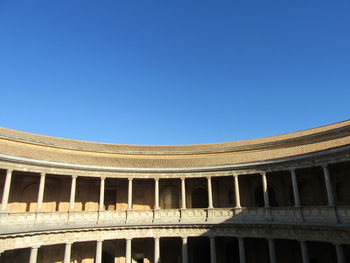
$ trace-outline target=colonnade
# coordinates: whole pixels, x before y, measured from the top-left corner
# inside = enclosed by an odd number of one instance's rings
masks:
[[[244,238],[242,237],[238,237],[239,263],[246,263],[246,252]],[[267,239],[268,242],[269,260],[270,263],[277,263],[275,244],[275,239]],[[302,263],[310,263],[309,254],[307,244],[305,240],[298,241],[299,242],[302,259]],[[189,260],[188,255],[188,237],[186,236],[181,237],[182,241],[182,249],[181,253],[182,263],[188,263]],[[215,236],[208,236],[210,245],[210,263],[217,263],[216,249]],[[132,263],[132,238],[126,238],[125,255],[125,263]],[[161,263],[160,250],[160,237],[154,237],[154,263]],[[95,263],[102,263],[103,241],[105,240],[97,240],[96,242]],[[343,248],[341,244],[334,244],[337,258],[337,263],[345,263],[345,258]],[[70,263],[71,259],[72,243],[66,243],[64,253],[64,263]],[[35,246],[31,248],[29,263],[37,263],[37,258],[39,246]]]
[[[7,212],[7,208],[9,197],[11,182],[13,171],[7,169],[2,199],[1,212]],[[323,165],[323,172],[327,195],[328,202],[328,206],[333,206],[335,205],[331,179],[327,165]],[[290,172],[291,177],[294,201],[294,207],[300,207],[301,205],[300,196],[295,169],[291,169]],[[37,211],[40,212],[42,208],[45,186],[45,182],[46,174],[41,172],[40,177],[39,189],[37,197]],[[266,208],[270,207],[270,203],[268,189],[268,181],[266,176],[266,172],[261,172],[260,174],[262,182],[264,205]],[[240,196],[239,177],[238,173],[233,175],[234,181],[234,192],[235,204],[234,208],[241,208]],[[70,200],[69,207],[69,211],[74,211],[77,176],[74,174],[71,178]],[[100,177],[99,210],[104,210],[104,203],[105,183],[106,177]],[[181,209],[186,209],[186,177],[181,177]],[[213,204],[212,183],[211,181],[212,177],[208,176],[207,179],[208,205],[208,209],[214,208]],[[127,209],[132,211],[133,182],[134,178],[130,177],[128,179],[128,199]],[[159,178],[154,179],[155,190],[154,188],[155,198],[154,209],[160,209],[159,198]]]

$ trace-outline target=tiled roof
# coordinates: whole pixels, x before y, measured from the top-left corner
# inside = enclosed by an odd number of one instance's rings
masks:
[[[76,164],[138,168],[160,168],[203,167],[236,164],[254,162],[284,158],[350,145],[350,120],[320,127],[287,134],[249,140],[209,144],[166,146],[150,146],[96,143],[57,138],[16,131],[0,127],[0,144],[1,154],[6,155],[48,161]]]

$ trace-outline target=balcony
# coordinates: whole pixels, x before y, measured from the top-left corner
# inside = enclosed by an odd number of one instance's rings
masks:
[[[313,207],[303,207],[299,208],[293,207],[250,208],[242,208],[238,209],[226,208],[202,209],[166,209],[144,210],[126,210],[104,211],[80,211],[58,212],[36,212],[14,213],[0,213],[0,229],[1,233],[13,233],[61,229],[116,226],[161,225],[202,224],[218,224],[222,223],[235,224],[283,224],[328,225],[345,225],[350,224],[350,207],[337,207],[315,206]]]

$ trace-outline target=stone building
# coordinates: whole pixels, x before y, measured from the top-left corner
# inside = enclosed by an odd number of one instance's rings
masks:
[[[350,262],[350,120],[330,125],[288,134],[242,141],[199,145],[169,146],[151,146],[119,145],[78,141],[42,136],[0,128],[0,192],[1,202],[0,225],[0,262],[24,262],[37,263],[69,262],[140,263],[144,262],[181,263],[227,263],[231,262],[250,263],[290,263],[294,262],[311,263]]]

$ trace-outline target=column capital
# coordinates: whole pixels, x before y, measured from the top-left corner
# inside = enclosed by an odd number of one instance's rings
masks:
[[[260,174],[264,176],[266,176],[267,172],[265,171],[261,171]]]
[[[205,177],[209,180],[211,180],[212,177],[211,176],[207,176]]]
[[[40,245],[35,245],[30,248],[32,249],[38,249],[42,246]]]
[[[333,242],[331,243],[335,246],[340,246],[344,243],[338,242]]]
[[[96,242],[103,242],[105,240],[103,239],[97,239]]]
[[[66,242],[65,245],[68,246],[73,246],[71,245],[75,242]]]
[[[309,240],[305,239],[301,238],[302,239],[297,239],[297,241],[300,241],[298,242],[304,243],[308,241]]]
[[[180,179],[180,180],[184,181],[185,180],[185,176],[181,176]]]
[[[75,179],[79,176],[75,175],[70,176],[73,178],[71,179]]]
[[[126,240],[129,241],[127,240],[132,240],[134,238],[128,237],[124,239]]]
[[[184,240],[187,240],[188,238],[188,236],[182,236],[180,237]]]
[[[323,164],[320,166],[324,169],[328,169],[329,164],[328,166],[328,164]]]
[[[46,174],[47,173],[41,172],[40,171],[40,176],[45,176]]]
[[[239,174],[234,173],[234,174],[231,176],[236,177],[238,178]]]
[[[296,171],[295,170],[297,169],[293,168],[289,168],[290,173],[295,173]]]
[[[159,181],[160,178],[154,178],[155,181]]]
[[[101,176],[100,178],[101,180],[105,180],[106,178],[106,176]]]
[[[7,173],[12,173],[14,171],[11,167],[11,169],[7,169]]]
[[[133,181],[134,178],[132,177],[128,177],[128,181]]]

